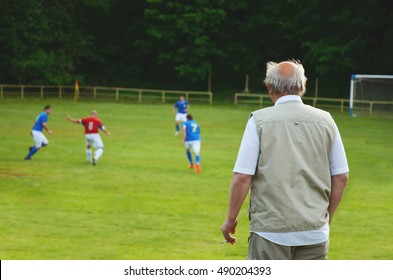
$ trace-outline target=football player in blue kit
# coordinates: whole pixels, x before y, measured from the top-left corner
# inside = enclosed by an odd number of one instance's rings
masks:
[[[188,101],[184,99],[184,96],[180,96],[178,101],[175,104],[173,108],[174,113],[176,113],[175,120],[176,124],[176,128],[175,135],[181,134],[180,133],[180,123],[186,122],[187,120],[186,118],[189,107]]]
[[[189,161],[189,168],[195,168],[198,175],[201,171],[200,162],[200,150],[201,146],[200,127],[198,123],[193,119],[192,115],[188,114],[186,117],[187,121],[183,123],[183,128],[182,139],[185,146],[187,157]],[[192,157],[191,150],[195,153],[195,165]]]
[[[52,134],[52,132],[49,128],[47,124],[48,120],[48,116],[52,111],[52,106],[50,105],[46,105],[43,112],[38,115],[34,124],[31,134],[33,138],[35,144],[33,146],[29,147],[29,152],[25,158],[25,160],[31,160],[31,157],[40,149],[48,144],[48,140],[45,136],[42,130],[46,130],[48,134]]]

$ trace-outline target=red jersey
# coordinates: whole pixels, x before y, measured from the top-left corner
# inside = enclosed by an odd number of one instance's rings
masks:
[[[84,118],[79,120],[79,121],[85,128],[85,134],[99,133],[98,129],[100,128],[101,130],[104,125],[98,118],[94,117],[88,117]]]

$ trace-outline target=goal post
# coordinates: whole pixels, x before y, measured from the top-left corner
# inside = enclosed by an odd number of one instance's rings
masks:
[[[367,112],[371,115],[373,111],[378,111],[393,112],[393,75],[376,75],[356,74],[351,75],[350,90],[349,112],[351,116],[355,116],[356,113]]]

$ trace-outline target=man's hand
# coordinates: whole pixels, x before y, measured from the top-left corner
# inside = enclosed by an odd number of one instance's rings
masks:
[[[231,220],[227,218],[222,226],[221,225],[221,230],[225,239],[228,243],[234,244],[236,242],[236,238],[230,235],[230,234],[234,234],[236,229],[237,223],[237,219],[231,221]]]

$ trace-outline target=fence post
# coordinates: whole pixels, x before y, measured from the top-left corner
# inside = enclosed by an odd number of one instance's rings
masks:
[[[96,87],[93,87],[93,95],[94,101],[96,98],[97,92],[96,91]]]
[[[43,86],[40,87],[41,91],[40,89],[40,96],[42,100],[44,96],[43,91]]]
[[[21,99],[24,99],[24,86],[21,86]]]
[[[0,94],[2,100],[3,98],[3,85],[0,85]]]
[[[59,97],[61,100],[62,96],[62,87],[60,84],[59,89]]]
[[[162,103],[165,103],[165,91],[162,91]]]
[[[120,100],[119,99],[119,90],[120,89],[116,88],[116,101]]]
[[[313,98],[313,107],[316,107],[317,101],[317,97]]]
[[[138,102],[141,103],[142,101],[142,90],[139,90],[138,93]]]

